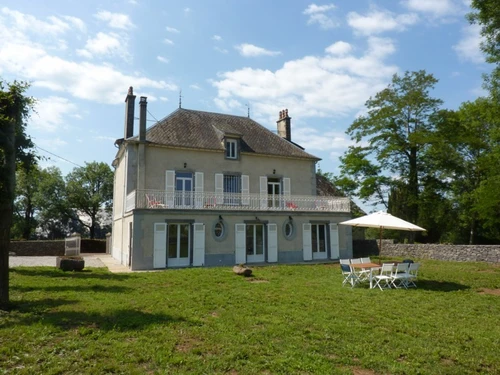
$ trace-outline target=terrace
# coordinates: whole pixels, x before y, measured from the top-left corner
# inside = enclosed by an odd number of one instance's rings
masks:
[[[126,202],[126,212],[136,209],[174,209],[219,210],[230,211],[235,210],[240,211],[244,210],[253,211],[259,210],[292,212],[293,211],[299,211],[309,212],[313,211],[324,212],[350,212],[350,201],[348,198],[328,196],[284,195],[270,195],[235,193],[193,192],[178,191],[174,192],[169,192],[162,190],[136,190],[127,195]]]

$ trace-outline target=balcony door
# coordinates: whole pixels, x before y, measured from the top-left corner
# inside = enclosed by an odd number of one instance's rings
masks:
[[[277,178],[268,178],[267,184],[268,188],[268,207],[271,208],[279,208],[281,205],[281,180]]]
[[[176,193],[176,207],[191,207],[193,203],[193,174],[188,172],[176,172],[176,181],[175,185]]]

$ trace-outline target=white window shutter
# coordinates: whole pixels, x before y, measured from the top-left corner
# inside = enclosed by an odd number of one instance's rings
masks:
[[[193,240],[193,261],[192,266],[203,266],[205,261],[205,225],[202,223],[194,223],[193,226],[194,237]]]
[[[171,170],[167,170],[166,173],[166,183],[165,187],[166,193],[166,203],[168,208],[172,208],[174,207],[175,185],[175,171]]]
[[[166,245],[167,223],[154,223],[154,242],[153,247],[154,245],[153,258],[153,268],[166,268],[166,256],[167,254],[166,249]]]
[[[198,208],[203,208],[204,204],[204,173],[202,172],[195,172],[195,192],[194,196],[195,200],[195,207]]]
[[[277,235],[277,224],[273,223],[271,223],[267,225],[268,231],[268,262],[273,263],[278,261],[278,256]]]
[[[289,199],[289,198],[291,194],[291,179],[289,178],[283,178],[283,194],[285,197],[285,199]]]
[[[215,174],[215,185],[216,203],[219,204],[223,204],[224,200],[223,182],[224,176],[223,174]]]
[[[242,205],[248,205],[250,204],[249,187],[249,176],[247,175],[242,175],[241,178],[241,189],[242,199],[241,201]]]
[[[267,177],[265,176],[260,176],[260,203],[261,209],[265,209],[268,207],[267,192]]]
[[[339,259],[340,255],[339,254],[339,240],[338,225],[336,224],[329,224],[330,230],[330,244],[331,254],[330,258],[333,259]]]
[[[311,224],[307,223],[303,223],[303,253],[304,261],[312,260],[312,245],[311,228]]]
[[[246,224],[235,224],[235,264],[246,264]]]

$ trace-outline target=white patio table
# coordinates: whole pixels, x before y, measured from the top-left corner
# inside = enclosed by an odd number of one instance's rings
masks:
[[[354,268],[361,269],[368,269],[370,270],[369,277],[370,289],[374,288],[373,287],[373,271],[381,268],[381,265],[376,263],[355,263],[357,264],[352,264],[350,265]]]

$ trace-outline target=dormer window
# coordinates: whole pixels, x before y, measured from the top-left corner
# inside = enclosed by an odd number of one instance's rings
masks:
[[[235,139],[227,139],[226,137],[225,144],[225,150],[226,154],[225,154],[227,159],[238,159],[238,141]]]

